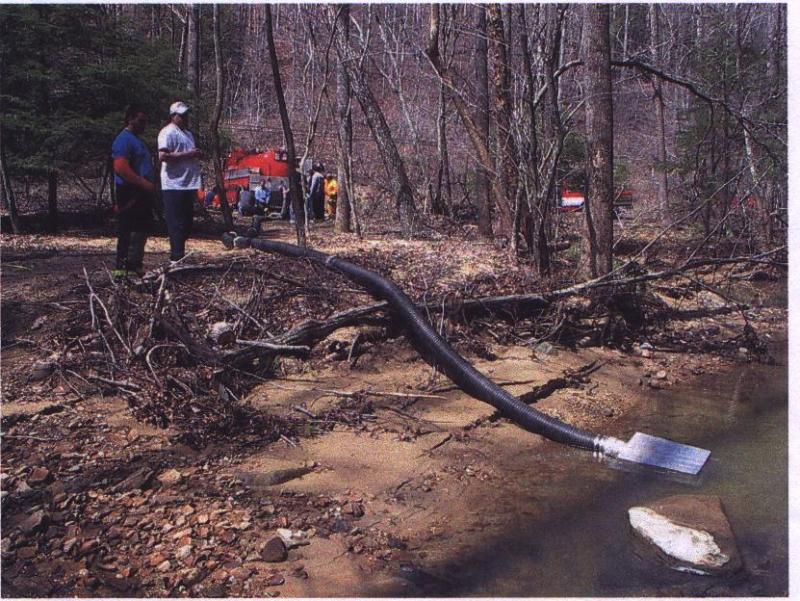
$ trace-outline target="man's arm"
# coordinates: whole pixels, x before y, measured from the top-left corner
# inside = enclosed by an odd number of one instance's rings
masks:
[[[154,192],[155,188],[152,182],[147,179],[136,174],[132,168],[127,158],[123,157],[115,157],[113,163],[114,172],[126,182],[137,186],[149,192]]]
[[[200,158],[202,154],[200,150],[196,148],[188,151],[171,151],[166,148],[161,148],[159,151],[159,160],[163,162],[173,162],[179,160],[190,158]]]

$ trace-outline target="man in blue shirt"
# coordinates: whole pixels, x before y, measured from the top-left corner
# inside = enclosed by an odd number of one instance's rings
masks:
[[[151,153],[145,144],[138,136],[144,132],[148,121],[146,112],[139,107],[131,106],[126,110],[124,119],[125,125],[112,144],[112,153],[116,194],[116,203],[114,207],[118,220],[118,233],[116,267],[112,275],[123,278],[132,272],[140,275],[144,273],[143,265],[144,251],[148,235],[152,226],[155,187],[153,183],[154,171]]]

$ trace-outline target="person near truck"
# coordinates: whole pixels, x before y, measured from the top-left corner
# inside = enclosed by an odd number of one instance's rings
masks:
[[[312,173],[309,185],[309,190],[306,203],[306,212],[310,223],[315,220],[322,220],[324,217],[324,178],[323,174],[324,168],[320,165],[314,165],[312,168]]]
[[[324,192],[325,190],[325,220],[335,219],[336,206],[338,190],[338,182],[335,176],[331,175],[325,177]]]
[[[174,262],[181,260],[185,255],[185,246],[191,232],[193,220],[194,199],[201,184],[199,159],[202,153],[197,149],[193,135],[188,129],[190,108],[184,102],[176,101],[169,108],[169,122],[158,134],[158,156],[162,163],[161,178],[164,212],[170,243],[170,260]]]
[[[256,187],[254,191],[255,201],[256,208],[257,212],[262,212],[266,211],[268,204],[268,195],[269,193],[264,182],[260,182]]]
[[[125,112],[123,129],[114,140],[111,148],[116,192],[116,203],[114,207],[118,220],[118,234],[115,270],[113,272],[114,277],[126,277],[129,273],[144,274],[143,261],[146,242],[152,227],[155,188],[154,183],[154,170],[151,152],[139,136],[144,132],[148,122],[147,112],[136,106],[129,106]]]
[[[238,198],[237,207],[241,216],[252,216],[255,211],[255,197],[253,192],[248,188],[240,185],[238,192]]]

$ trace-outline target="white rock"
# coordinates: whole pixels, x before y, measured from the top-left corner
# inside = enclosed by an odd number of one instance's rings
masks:
[[[649,508],[643,507],[633,507],[628,510],[630,525],[643,537],[658,547],[666,554],[676,559],[696,566],[717,569],[725,565],[731,559],[723,553],[712,535],[706,531],[685,527],[673,522]]]
[[[209,330],[209,338],[216,344],[223,346],[230,344],[235,340],[236,336],[233,324],[225,322],[217,322],[212,324]]]

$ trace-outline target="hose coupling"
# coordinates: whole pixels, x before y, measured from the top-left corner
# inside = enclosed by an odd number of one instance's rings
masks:
[[[251,239],[247,237],[241,236],[237,236],[234,240],[234,246],[237,248],[249,248],[251,245]]]
[[[594,450],[600,454],[612,457],[617,457],[621,454],[627,443],[624,441],[613,437],[599,436],[594,439]]]

